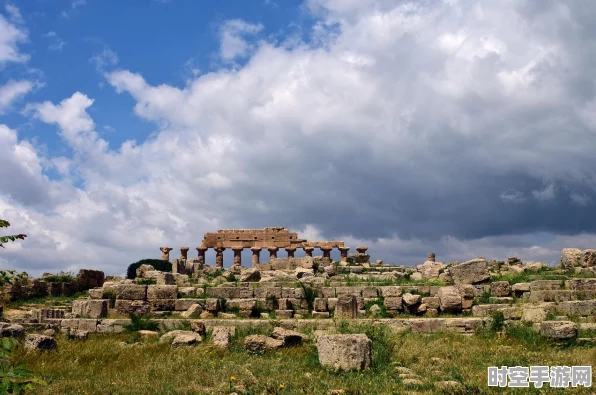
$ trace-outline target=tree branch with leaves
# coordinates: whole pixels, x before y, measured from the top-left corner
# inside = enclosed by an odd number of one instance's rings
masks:
[[[2,243],[7,243],[10,241],[15,241],[18,239],[24,240],[27,236],[23,234],[20,234],[16,235],[0,236],[0,247],[5,248]],[[10,223],[8,221],[0,219],[0,228],[9,227]]]

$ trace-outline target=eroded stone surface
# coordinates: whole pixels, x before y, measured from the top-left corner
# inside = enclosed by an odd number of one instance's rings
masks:
[[[372,359],[372,342],[365,334],[344,335],[340,334],[338,335],[322,335],[317,338],[317,345],[319,360],[322,366],[338,370],[362,370],[370,367]]]

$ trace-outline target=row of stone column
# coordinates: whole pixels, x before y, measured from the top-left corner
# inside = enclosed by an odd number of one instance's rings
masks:
[[[251,247],[252,255],[252,266],[254,267],[260,263],[260,253],[263,248],[257,247]],[[216,267],[223,267],[223,252],[226,248],[220,247],[214,248],[216,255]],[[205,265],[205,253],[210,248],[204,247],[196,247],[198,254],[198,260],[201,265]],[[234,252],[234,265],[241,266],[241,253],[244,247],[232,248]],[[333,248],[329,247],[319,247],[323,253],[323,262],[327,263],[331,262],[330,254]],[[349,247],[336,247],[340,250],[341,261],[347,261]],[[162,260],[169,260],[169,252],[173,249],[168,247],[161,247],[162,255]],[[271,247],[266,249],[269,250],[270,258],[277,258],[277,253],[280,247]],[[189,247],[180,247],[181,254],[180,259],[186,260],[188,255]],[[288,257],[294,257],[297,247],[285,247]],[[312,257],[315,247],[302,247],[306,256]],[[367,247],[357,247],[356,250],[362,254],[366,253]]]

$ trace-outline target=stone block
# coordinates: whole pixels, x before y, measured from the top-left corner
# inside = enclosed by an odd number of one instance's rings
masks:
[[[397,286],[382,286],[381,288],[380,286],[381,294],[384,298],[391,297],[399,297],[402,295],[402,291],[401,287]]]
[[[221,304],[220,299],[216,298],[207,298],[205,301],[205,310],[213,312],[217,312],[217,311],[221,310]]]
[[[488,267],[488,262],[484,259],[475,259],[449,267],[449,271],[453,280],[456,285],[461,284],[475,284],[490,280],[490,275]]]
[[[73,301],[72,306],[72,312],[78,316],[93,318],[102,318],[107,317],[108,313],[108,300],[94,299],[78,299]]]
[[[363,287],[362,290],[362,297],[367,298],[378,298],[379,296],[379,288],[377,287]]]
[[[323,312],[328,310],[327,303],[327,298],[315,298],[313,303],[313,307],[315,311]]]
[[[372,342],[365,334],[358,334],[354,335],[322,335],[317,338],[317,345],[319,360],[322,366],[336,370],[362,370],[370,367],[372,359]]]
[[[177,299],[177,293],[178,287],[175,285],[149,285],[147,289],[147,299]]]
[[[530,282],[530,291],[545,290],[560,290],[563,284],[563,280],[538,280]]]
[[[564,340],[573,338],[577,336],[578,329],[577,325],[573,322],[567,321],[543,321],[540,325],[540,333],[542,336],[556,340]]]
[[[149,298],[148,303],[152,311],[174,311],[175,307],[176,299],[150,299]]]
[[[180,299],[176,299],[175,302],[175,311],[185,311],[193,305],[196,304],[202,305],[200,306],[203,307],[205,303],[205,299],[199,299],[184,298]]]
[[[117,299],[132,300],[145,300],[147,295],[147,286],[143,285],[131,284],[120,284],[113,287]]]
[[[442,312],[449,313],[457,313],[461,312],[462,308],[462,302],[463,298],[459,290],[454,286],[441,287],[437,294],[440,301],[440,308]]]
[[[334,310],[337,304],[338,298],[327,298],[327,305],[329,310]]]
[[[403,302],[402,297],[385,297],[383,301],[384,304],[387,310],[392,310],[401,311],[403,308]]]
[[[352,295],[339,296],[335,309],[334,317],[342,319],[354,319],[358,317],[358,307],[357,298]]]
[[[508,281],[495,281],[497,282],[493,282],[490,284],[491,290],[491,296],[496,297],[506,297],[510,296],[511,292],[511,286]]]
[[[292,317],[295,311],[291,310],[275,310],[275,312],[276,318],[283,319],[293,318]]]
[[[440,299],[437,297],[423,297],[422,299],[422,303],[427,305],[427,309],[438,309],[440,306]]]

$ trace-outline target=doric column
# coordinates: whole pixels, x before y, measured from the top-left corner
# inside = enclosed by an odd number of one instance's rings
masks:
[[[358,246],[360,247],[356,247],[356,250],[361,254],[365,254],[368,248],[369,247],[363,246]]]
[[[262,249],[263,248],[257,247],[251,247],[252,255],[252,267],[257,267],[258,264],[259,266],[260,260],[260,253]]]
[[[295,253],[296,249],[295,247],[287,247],[285,249],[289,258],[293,258]]]
[[[314,249],[313,247],[303,247],[303,248],[305,252],[305,256],[307,256],[312,257],[312,256]]]
[[[161,259],[169,261],[169,255],[170,251],[174,248],[164,247],[160,247],[160,249],[162,253]]]
[[[435,254],[433,253],[429,253],[428,256],[428,261],[435,262]]]
[[[270,256],[270,260],[272,259],[276,259],[277,257],[277,251],[280,249],[277,247],[269,247],[268,249]]]
[[[219,268],[223,268],[223,251],[226,249],[222,247],[217,247],[216,249],[215,247],[216,255],[216,267]]]
[[[198,259],[200,266],[205,265],[205,254],[208,249],[207,247],[196,247],[196,248],[198,252]]]
[[[234,259],[233,264],[236,266],[241,266],[241,253],[243,249],[242,247],[234,247],[236,248],[232,248],[232,249],[234,253]]]
[[[341,262],[347,262],[349,247],[338,247],[338,250],[339,248],[341,258],[340,259]]]
[[[330,253],[332,249],[331,247],[320,247],[323,253],[323,257],[322,262],[325,263],[331,263],[331,260]]]
[[[187,260],[188,253],[189,249],[189,247],[181,247],[180,249],[181,253],[180,258],[182,260]]]

